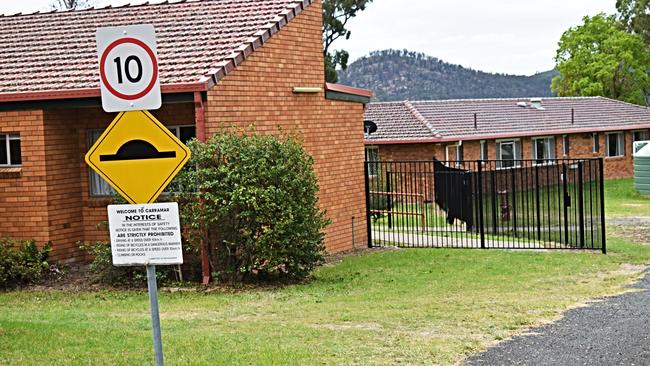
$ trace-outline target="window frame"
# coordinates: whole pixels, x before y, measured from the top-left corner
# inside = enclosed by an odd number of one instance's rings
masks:
[[[4,149],[6,153],[7,159],[7,163],[0,163],[0,168],[15,168],[22,167],[22,146],[21,142],[22,140],[19,133],[12,133],[9,132],[5,133],[0,133],[0,136],[5,136],[5,146],[0,146],[0,149]],[[19,162],[15,164],[12,164],[11,141],[18,141],[18,147],[20,152],[19,155]]]
[[[521,167],[521,140],[518,138],[514,139],[504,139],[496,140],[496,151],[497,165],[497,169],[502,169],[517,168]],[[508,145],[512,143],[513,149],[513,159],[506,159],[513,161],[513,166],[503,166],[503,161],[504,161],[502,153],[502,149],[504,145]]]
[[[378,162],[380,162],[379,150],[378,146],[366,146],[364,152],[365,150],[365,161],[369,163]],[[375,177],[378,175],[379,169],[380,164],[368,164],[368,173],[369,177]],[[370,151],[373,151],[376,158],[376,160],[371,160],[370,158],[371,156]]]
[[[625,135],[623,131],[619,131],[617,132],[608,132],[605,134],[606,138],[605,140],[606,144],[605,149],[606,147],[605,156],[609,158],[625,157]],[[617,155],[610,155],[610,136],[613,136],[616,135],[617,148],[616,151]]]
[[[570,153],[570,136],[565,134],[565,135],[562,136],[563,152],[563,157],[565,158],[569,157]]]
[[[480,160],[484,162],[487,160],[488,160],[488,148],[486,140],[480,140]]]
[[[463,157],[462,146],[462,142],[456,142],[458,143],[445,145],[445,160],[450,166],[451,164],[449,163],[454,162],[455,167],[456,166],[461,166],[462,164]],[[453,154],[455,155],[454,159],[450,159],[449,148],[454,148],[454,150]]]
[[[552,164],[552,160],[556,159],[555,152],[555,136],[540,136],[531,138],[533,153],[532,158],[533,160],[532,165],[547,165]],[[544,139],[545,143],[544,144],[550,156],[539,159],[537,156],[538,151],[537,150],[538,146],[537,142]],[[540,159],[543,162],[539,162]]]
[[[92,198],[102,198],[111,197],[117,193],[114,188],[97,173],[93,169],[89,169],[88,182],[88,186],[89,196]],[[86,135],[87,151],[91,148],[104,131],[104,129],[91,128],[85,130]],[[195,136],[196,134],[196,126],[191,124],[164,126],[169,130],[180,140],[180,136],[181,128],[186,127],[191,127],[195,129]],[[99,180],[99,185],[106,189],[102,192],[94,192],[94,186],[92,182],[96,179]],[[97,133],[97,138],[95,139],[91,138],[91,133]],[[96,175],[96,178],[92,177]]]

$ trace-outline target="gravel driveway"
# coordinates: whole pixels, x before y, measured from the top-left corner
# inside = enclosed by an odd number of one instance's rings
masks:
[[[650,365],[650,269],[642,279],[632,287],[641,290],[609,298],[588,306],[567,311],[562,319],[556,322],[533,329],[529,335],[518,336],[512,339],[502,342],[482,353],[465,360],[465,365],[587,365],[591,366],[638,365]],[[625,217],[623,218],[608,218],[608,231],[626,237],[640,244],[650,244],[650,217]]]
[[[642,291],[623,294],[588,306],[567,311],[563,319],[555,323],[533,329],[533,334],[516,337],[498,344],[485,352],[467,359],[465,365],[604,365],[650,365],[650,271],[647,271],[643,279],[633,286]]]

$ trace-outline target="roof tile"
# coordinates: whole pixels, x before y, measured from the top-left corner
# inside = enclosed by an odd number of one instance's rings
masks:
[[[235,66],[229,59],[239,64],[291,18],[309,4],[311,0],[198,0],[93,9],[8,16],[0,16],[0,94],[98,88],[99,80],[95,39],[95,30],[100,27],[139,24],[152,24],[156,29],[161,85],[172,84],[197,83],[221,78]]]
[[[523,98],[458,100],[370,103],[366,111],[365,118],[374,121],[379,129],[367,138],[368,141],[382,141],[462,139],[539,134],[561,133],[563,131],[589,131],[640,128],[650,128],[650,108],[631,104],[603,97],[572,97],[568,98],[543,98],[542,104],[543,109],[537,109],[531,106],[530,100]],[[526,107],[517,106],[517,102],[526,102]],[[474,125],[474,114],[476,114],[476,129]]]

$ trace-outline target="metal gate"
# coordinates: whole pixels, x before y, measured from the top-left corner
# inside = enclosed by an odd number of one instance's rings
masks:
[[[365,162],[366,199],[369,246],[531,249],[581,249],[606,251],[603,180],[603,158],[587,159],[459,161],[399,161]]]

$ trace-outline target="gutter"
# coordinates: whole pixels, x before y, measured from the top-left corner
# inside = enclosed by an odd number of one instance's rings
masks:
[[[83,89],[57,90],[30,92],[0,93],[0,103],[6,102],[39,101],[49,100],[72,99],[95,98],[100,97],[101,93],[99,88],[85,88]],[[200,92],[207,91],[209,87],[209,82],[201,82],[197,83],[169,84],[161,85],[161,94],[167,94],[193,92]]]

